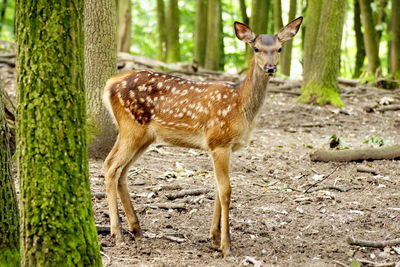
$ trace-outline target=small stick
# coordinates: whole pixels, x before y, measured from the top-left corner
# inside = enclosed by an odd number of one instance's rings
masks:
[[[391,262],[393,263],[383,263],[373,262],[368,260],[362,259],[355,259],[358,261],[365,264],[372,265],[376,267],[395,267],[395,263]]]
[[[375,170],[369,167],[364,165],[360,165],[359,167],[358,165],[356,169],[358,173],[359,172],[370,173],[375,175],[378,173]]]
[[[308,193],[311,193],[317,191],[329,189],[334,190],[336,190],[340,192],[347,192],[351,190],[352,189],[354,188],[350,187],[345,187],[343,188],[335,186],[321,186],[323,187],[319,187],[313,190],[309,190]]]
[[[311,188],[320,183],[321,183],[329,177],[340,167],[344,165],[345,164],[339,164],[341,165],[337,165],[335,169],[329,174],[326,176],[321,180],[316,182],[307,188],[304,192],[304,193],[308,193]]]
[[[200,188],[196,189],[182,190],[175,193],[172,193],[165,196],[169,199],[172,200],[173,200],[177,198],[181,198],[190,195],[197,195],[204,194],[210,192],[210,190],[206,188]]]
[[[335,260],[332,261],[338,265],[345,267],[347,267],[349,266],[339,261]]]
[[[186,207],[185,203],[156,203],[148,205],[148,207],[152,208],[167,209],[186,209]]]
[[[173,236],[165,235],[162,237],[165,238],[165,239],[179,243],[182,243],[186,241],[186,239]]]
[[[111,264],[111,257],[109,256],[105,253],[101,251],[100,250],[100,254],[106,257],[107,259],[107,264],[106,262],[105,266],[110,266]]]
[[[382,248],[386,247],[390,247],[395,246],[400,244],[400,238],[390,240],[382,241],[373,241],[356,239],[352,237],[348,237],[347,240],[348,244],[353,245],[361,246],[366,247]]]

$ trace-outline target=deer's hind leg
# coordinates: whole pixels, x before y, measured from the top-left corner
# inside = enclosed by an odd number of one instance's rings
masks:
[[[152,142],[154,139],[149,134],[146,128],[137,124],[134,124],[135,128],[131,125],[130,129],[121,128],[116,142],[113,148],[107,157],[104,164],[105,178],[107,199],[109,208],[111,235],[115,236],[117,244],[123,242],[123,238],[121,224],[118,213],[117,191],[118,191],[126,214],[127,214],[129,228],[134,234],[136,238],[141,239],[141,232],[138,219],[130,199],[126,182],[126,175],[131,163],[139,157]]]

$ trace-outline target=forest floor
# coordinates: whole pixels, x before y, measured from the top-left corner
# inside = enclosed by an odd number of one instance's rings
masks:
[[[316,266],[349,266],[354,259],[378,264],[400,262],[400,245],[381,249],[349,245],[345,240],[349,237],[377,241],[400,238],[400,163],[395,160],[378,160],[361,162],[331,163],[311,162],[309,155],[314,150],[329,147],[327,137],[336,134],[348,148],[371,147],[363,141],[378,135],[389,144],[400,144],[400,111],[367,112],[365,107],[390,103],[400,104],[400,92],[375,89],[365,90],[354,86],[341,94],[346,106],[340,109],[329,106],[322,107],[295,102],[297,93],[269,93],[258,119],[258,126],[254,131],[249,146],[233,154],[231,165],[232,200],[230,218],[232,245],[232,255],[224,260],[221,253],[211,248],[209,235],[213,206],[215,185],[211,161],[207,153],[198,150],[178,148],[163,144],[155,144],[139,159],[129,172],[128,179],[132,200],[137,211],[145,237],[139,244],[126,232],[124,245],[117,247],[109,234],[99,234],[103,257],[104,266]],[[106,201],[102,160],[90,160],[90,176],[96,224],[103,226],[109,225],[109,215]],[[204,189],[200,195],[168,200],[167,195],[183,189]],[[359,166],[369,166],[375,173],[358,172]],[[120,204],[120,215],[127,230],[127,224]],[[13,94],[14,83],[9,81],[8,91]],[[169,210],[159,207],[173,205]],[[304,193],[313,184],[311,189]]]

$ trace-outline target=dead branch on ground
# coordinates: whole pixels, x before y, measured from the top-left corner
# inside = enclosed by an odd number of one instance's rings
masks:
[[[337,166],[336,167],[331,173],[330,173],[322,179],[321,180],[316,182],[308,187],[304,192],[305,193],[309,193],[310,189],[316,185],[321,183],[327,179],[329,177],[340,167],[344,165],[345,164],[341,164]]]
[[[199,188],[195,189],[183,190],[177,192],[166,195],[167,198],[171,200],[173,200],[179,198],[186,197],[184,196],[195,195],[205,194],[209,192],[210,192],[210,190],[206,188]]]
[[[374,241],[366,240],[356,239],[352,237],[348,237],[347,239],[347,243],[351,245],[355,245],[360,246],[367,247],[382,248],[395,246],[400,244],[400,238],[390,240],[382,241]]]
[[[323,162],[338,161],[340,162],[368,160],[394,159],[400,158],[400,145],[395,145],[391,146],[387,146],[376,148],[355,149],[341,150],[330,151],[328,150],[318,150],[310,154],[311,161],[319,161]]]

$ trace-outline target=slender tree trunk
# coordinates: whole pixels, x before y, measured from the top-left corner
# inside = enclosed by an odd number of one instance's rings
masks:
[[[219,39],[220,47],[219,45],[220,51],[220,55],[219,53],[220,58],[219,63],[219,70],[224,70],[225,58],[224,46],[223,31],[222,13],[222,3],[220,4],[219,15],[219,27],[220,25]]]
[[[361,16],[362,22],[364,29],[364,34],[363,34],[366,51],[368,62],[367,69],[360,79],[364,82],[373,80],[376,75],[379,75],[379,69],[380,65],[379,54],[379,48],[378,37],[373,20],[371,5],[371,0],[359,0],[360,6]]]
[[[281,61],[280,65],[281,73],[285,75],[290,76],[291,63],[292,55],[293,40],[290,40],[285,43],[284,43],[281,54]],[[290,0],[289,18],[289,22],[295,19],[296,15],[297,1],[295,0]]]
[[[400,0],[392,0],[392,18],[391,25],[392,37],[390,53],[390,65],[391,75],[396,79],[400,79]]]
[[[0,101],[0,266],[20,266],[19,237],[19,218],[16,194],[15,192],[14,183],[11,172],[11,154],[9,140],[11,137],[11,132],[7,125],[5,110],[5,107],[2,101]],[[4,91],[1,87],[0,91]]]
[[[131,0],[117,0],[117,2],[118,8],[117,6],[118,14],[118,36],[117,51],[120,52],[125,52],[129,53],[130,52],[131,40],[131,35],[132,17],[131,13],[132,11]]]
[[[358,0],[354,0],[354,28],[356,39],[356,45],[357,49],[355,61],[355,68],[354,72],[353,77],[356,78],[360,77],[362,68],[364,66],[365,52],[365,48],[364,43],[363,34],[361,30],[361,23],[360,8]]]
[[[2,26],[4,23],[5,19],[5,15],[7,6],[7,2],[9,1],[6,0],[2,0],[2,5],[0,9],[0,32],[1,34]]]
[[[197,0],[196,5],[196,10],[195,33],[194,55],[194,59],[200,67],[204,67],[205,63],[206,46],[207,28],[207,14],[208,0]]]
[[[308,0],[307,17],[307,23],[305,32],[304,45],[304,52],[303,75],[303,79],[305,83],[307,83],[312,73],[312,66],[314,55],[316,48],[316,42],[318,35],[318,31],[320,23],[322,2],[323,4],[324,0]],[[325,19],[323,20],[327,23]]]
[[[168,29],[167,40],[167,62],[180,62],[180,56],[179,33],[179,28],[180,22],[179,15],[178,0],[169,0],[168,2],[166,20]]]
[[[267,33],[272,34],[272,32],[268,32],[269,18],[269,14],[273,14],[268,10],[271,9],[271,0],[252,0],[251,12],[250,25],[249,25],[252,30],[257,34],[263,34]],[[250,62],[253,56],[254,52],[253,50],[248,47],[250,46],[246,46],[246,62]]]
[[[208,10],[207,37],[206,54],[205,63],[205,69],[216,70],[220,67],[220,51],[221,53],[220,44],[220,34],[221,27],[220,22],[221,24],[220,12],[221,4],[220,0],[209,0],[208,6]]]
[[[274,0],[274,32],[276,33],[283,27],[282,14],[281,0]]]
[[[242,19],[244,24],[249,25],[250,20],[247,14],[246,8],[247,10],[245,0],[239,0],[241,15],[242,15]]]
[[[318,28],[315,45],[314,44],[315,50],[313,56],[308,79],[302,88],[302,94],[299,98],[300,101],[305,102],[314,102],[320,105],[331,104],[335,106],[343,106],[338,91],[337,77],[339,72],[340,52],[346,5],[345,1],[341,0],[324,0],[322,4],[320,24]]]
[[[116,23],[115,2],[107,0],[86,0],[85,3],[85,63],[85,83],[87,104],[89,131],[92,139],[89,148],[90,155],[99,158],[104,158],[112,148],[116,138],[116,130],[112,120],[108,112],[103,105],[101,100],[104,86],[109,78],[116,73]]]
[[[157,0],[157,20],[158,26],[159,40],[157,56],[158,59],[164,62],[166,62],[167,58],[167,27],[165,15],[165,7],[164,0]]]
[[[97,235],[92,207],[88,170],[84,76],[84,0],[59,1],[55,0],[41,1],[16,0],[17,18],[17,40],[18,128],[18,176],[20,180],[21,220],[21,266],[102,266]]]

